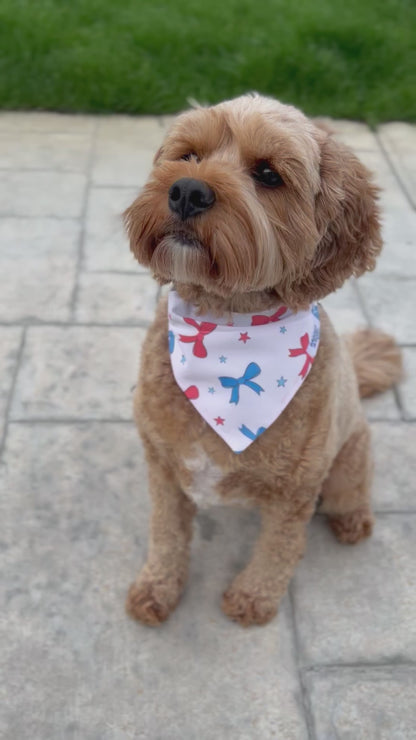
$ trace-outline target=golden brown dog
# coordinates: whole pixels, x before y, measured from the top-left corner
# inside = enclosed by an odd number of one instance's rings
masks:
[[[140,263],[150,268],[159,283],[172,282],[180,297],[194,305],[200,315],[258,312],[284,305],[296,312],[340,287],[348,277],[373,269],[381,246],[376,189],[368,171],[349,150],[294,108],[257,95],[248,95],[208,108],[197,108],[178,117],[156,156],[154,169],[143,191],[125,214],[131,249]],[[143,347],[142,367],[134,405],[136,419],[146,451],[153,508],[148,559],[128,594],[127,609],[137,619],[154,626],[166,619],[177,604],[187,577],[192,521],[201,492],[208,500],[256,505],[261,511],[262,527],[251,560],[226,591],[222,603],[225,614],[245,625],[267,623],[274,615],[305,545],[305,530],[321,496],[321,511],[327,513],[334,533],[342,543],[355,543],[371,534],[373,523],[370,504],[372,466],[369,429],[358,397],[388,388],[401,374],[401,357],[392,339],[372,330],[358,332],[345,341],[337,336],[325,311],[321,308],[321,339],[313,367],[293,399],[272,425],[241,454],[235,454],[198,413],[174,380],[169,357],[166,300],[162,300]],[[194,183],[194,190],[181,192],[183,181]]]

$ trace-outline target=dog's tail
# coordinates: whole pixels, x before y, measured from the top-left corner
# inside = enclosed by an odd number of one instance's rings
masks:
[[[370,329],[364,329],[345,336],[345,338],[357,377],[358,381],[360,397],[366,397],[379,392],[385,391],[401,379],[403,375],[403,366],[401,350],[391,336],[378,330]]]

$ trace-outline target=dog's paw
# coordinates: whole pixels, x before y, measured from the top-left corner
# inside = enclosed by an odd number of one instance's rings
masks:
[[[346,544],[354,544],[372,535],[374,521],[370,511],[364,510],[359,510],[348,514],[337,517],[331,517],[329,521],[331,528],[339,542]]]
[[[147,625],[156,626],[160,624],[166,620],[175,607],[179,599],[179,593],[172,594],[168,584],[155,582],[148,580],[140,580],[131,585],[128,592],[126,602],[126,610],[129,615]]]
[[[267,596],[255,595],[235,587],[231,586],[223,595],[222,604],[222,608],[224,612],[228,617],[244,626],[257,625],[263,625],[269,622],[277,613],[277,606],[275,602]]]

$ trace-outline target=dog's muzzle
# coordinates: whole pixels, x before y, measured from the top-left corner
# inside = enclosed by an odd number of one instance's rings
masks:
[[[195,216],[207,210],[212,207],[215,201],[215,193],[205,182],[190,178],[181,178],[172,185],[169,191],[168,203],[171,211],[180,217],[182,221]]]

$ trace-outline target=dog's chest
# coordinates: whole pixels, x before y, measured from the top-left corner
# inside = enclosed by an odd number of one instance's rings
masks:
[[[216,505],[223,504],[224,500],[218,491],[217,487],[224,477],[224,473],[222,469],[214,463],[203,449],[199,446],[194,448],[192,457],[187,457],[182,461],[187,473],[184,488],[186,495],[193,500],[196,505],[201,508],[206,508]]]

